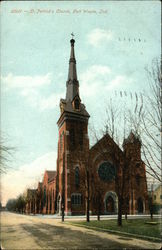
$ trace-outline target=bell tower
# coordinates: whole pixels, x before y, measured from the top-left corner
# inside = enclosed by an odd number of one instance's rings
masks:
[[[74,48],[75,41],[72,36],[72,38],[70,41],[71,46],[71,50],[69,63],[68,78],[66,84],[66,98],[60,100],[60,117],[57,123],[59,130],[58,150],[57,169],[57,211],[60,212],[61,208],[65,208],[64,209],[65,214],[85,214],[85,172],[87,161],[88,154],[89,150],[88,127],[88,120],[90,116],[86,110],[85,105],[81,101],[79,93],[79,82],[77,76],[76,62]]]

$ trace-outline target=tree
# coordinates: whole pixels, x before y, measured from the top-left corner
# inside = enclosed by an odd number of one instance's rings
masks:
[[[96,212],[98,221],[100,220],[101,210],[101,202],[102,204],[101,196],[102,192],[101,188],[96,185],[95,184],[94,176],[93,174],[93,170],[91,173],[91,200],[92,206],[96,208]]]
[[[152,61],[152,63],[151,67],[147,67],[146,70],[150,87],[148,95],[147,94],[145,98],[146,100],[145,110],[146,108],[146,116],[143,117],[143,146],[142,148],[145,161],[147,166],[148,171],[147,169],[148,174],[158,181],[162,182],[161,161],[161,140],[162,130],[161,126],[162,118],[162,77],[160,63],[160,62],[157,58]]]
[[[12,156],[13,158],[13,154],[14,148],[13,147],[7,146],[3,138],[1,136],[0,143],[0,174],[3,174],[7,172],[7,170],[11,167],[8,165],[11,160]]]
[[[25,195],[19,195],[16,201],[16,207],[19,213],[24,213],[25,212],[26,200],[24,196]]]
[[[15,211],[20,213],[24,213],[25,212],[26,200],[25,196],[22,194],[17,197],[18,198],[13,199],[9,199],[7,202],[6,207],[8,210],[9,211]]]
[[[121,226],[122,224],[122,214],[124,210],[127,219],[128,205],[128,199],[130,198],[126,192],[126,183],[129,182],[131,187],[131,177],[129,180],[130,175],[133,179],[136,173],[129,167],[133,162],[133,158],[131,154],[127,154],[125,148],[123,152],[121,147],[125,146],[126,141],[125,139],[129,134],[134,136],[134,140],[136,141],[140,149],[141,145],[141,141],[138,134],[131,133],[130,124],[128,120],[128,113],[125,109],[125,105],[119,107],[112,102],[112,98],[107,105],[106,110],[106,119],[104,123],[104,127],[101,131],[102,136],[105,136],[105,141],[101,143],[102,139],[99,141],[99,133],[95,131],[94,136],[95,136],[98,147],[96,147],[96,151],[101,154],[104,161],[109,161],[110,158],[115,169],[115,178],[114,180],[115,184],[115,188],[118,198],[118,225]],[[142,112],[141,107],[139,107],[140,113]],[[139,150],[135,147],[134,151]],[[135,155],[138,153],[135,151]],[[138,114],[139,117],[139,111]]]
[[[9,199],[6,204],[6,207],[8,211],[16,211],[16,199]]]
[[[85,194],[86,210],[86,221],[89,222],[90,222],[90,212],[89,214],[90,206],[90,173],[91,175],[90,170],[90,157],[89,152],[88,150],[84,151],[83,152],[81,148],[80,151],[79,157],[81,157],[81,159],[84,159],[83,166],[84,164],[84,168],[85,184]]]
[[[152,65],[149,67],[145,67],[149,84],[146,93],[140,93],[140,95],[136,95],[136,106],[134,112],[132,112],[132,109],[128,108],[127,113],[128,111],[128,116],[131,126],[135,133],[141,137],[142,141],[142,156],[145,162],[147,168],[146,169],[147,174],[160,183],[162,181],[161,162],[161,136],[162,131],[161,127],[162,117],[162,78],[161,74],[160,61],[156,58],[152,61]]]
[[[150,87],[147,94],[143,93],[135,93],[134,98],[131,92],[130,93],[131,100],[129,104],[125,102],[126,98],[124,98],[122,103],[120,99],[120,104],[118,107],[116,98],[113,103],[112,98],[106,107],[106,119],[104,123],[104,129],[102,129],[101,134],[105,135],[105,130],[121,149],[122,143],[130,131],[130,127],[133,132],[136,138],[141,144],[142,156],[146,164],[146,170],[147,174],[151,175],[154,179],[161,182],[162,178],[161,165],[161,121],[162,113],[161,109],[162,99],[162,88],[160,64],[156,58],[153,62],[151,69],[147,68],[147,72],[150,83]],[[122,168],[120,169],[122,179],[116,176],[116,185],[118,196],[118,225],[121,225],[121,216],[122,206],[126,212],[127,210],[127,201],[128,197],[125,197],[124,193],[125,177],[123,178],[122,176],[126,176],[128,169],[129,163],[130,165],[132,159],[125,155],[124,155]],[[106,157],[110,155],[116,165],[117,170],[120,166],[119,161],[116,161],[117,152],[112,152],[108,151],[105,156]],[[128,98],[128,93],[125,91],[120,91],[120,98],[124,97]],[[99,142],[99,132],[95,133],[96,141]],[[133,170],[128,170],[132,172],[128,175],[134,176]],[[100,150],[103,151],[103,150],[100,146]]]

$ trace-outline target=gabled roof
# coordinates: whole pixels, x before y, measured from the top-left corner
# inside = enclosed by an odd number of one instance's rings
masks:
[[[54,179],[57,173],[58,172],[54,171],[46,170],[45,172],[48,176],[48,182]]]
[[[107,143],[109,140],[109,144],[111,145],[115,145],[113,146],[116,147],[119,152],[123,154],[123,152],[112,138],[107,132],[103,137],[96,142],[90,149],[90,151],[95,150],[95,148],[99,146],[101,143],[103,145],[105,141]],[[106,144],[106,148],[108,145],[108,144]]]

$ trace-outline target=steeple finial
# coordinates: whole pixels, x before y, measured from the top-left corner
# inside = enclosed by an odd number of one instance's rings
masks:
[[[74,36],[73,31],[71,34],[73,40]]]
[[[75,47],[74,46],[75,40],[74,41],[74,36],[73,32],[71,33],[72,39],[69,41],[71,42],[71,46]],[[74,55],[74,57],[75,57],[75,56]]]

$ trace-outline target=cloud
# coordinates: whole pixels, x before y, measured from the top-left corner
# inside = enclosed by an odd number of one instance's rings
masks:
[[[63,94],[65,93],[59,92],[59,94],[57,89],[54,89],[52,94],[45,96],[44,93],[45,88],[42,91],[42,87],[45,87],[51,84],[52,80],[52,76],[53,77],[51,73],[47,73],[46,75],[39,76],[41,75],[33,76],[15,76],[11,73],[6,76],[2,76],[1,79],[3,86],[5,91],[16,90],[16,93],[23,97],[31,107],[33,107],[40,111],[42,111],[52,109],[56,107],[59,103],[60,98],[65,95]],[[57,75],[59,80],[62,76],[62,73]],[[55,78],[55,82],[57,82],[56,80]]]
[[[24,76],[18,75],[19,76],[14,75],[11,73],[9,73],[6,77],[2,76],[1,79],[2,84],[4,84],[7,90],[11,88],[21,89],[25,88],[26,89],[35,88],[43,86],[48,85],[50,84],[52,79],[52,75],[51,73],[47,73],[46,75],[26,76]]]
[[[30,89],[32,90],[23,90],[21,93],[26,99],[29,104],[33,107],[40,111],[48,110],[53,109],[58,105],[61,97],[62,98],[64,95],[64,93],[60,92],[61,93],[56,93],[56,92],[46,97],[44,97],[37,91]]]
[[[80,75],[80,82],[81,96],[90,97],[96,97],[100,95],[104,96],[104,95],[108,93],[109,90],[121,89],[125,89],[132,81],[132,79],[124,75],[114,75],[110,68],[108,66],[100,65],[94,65],[90,67]]]
[[[93,96],[96,94],[97,94],[99,88],[102,89],[102,86],[105,86],[105,84],[108,80],[110,76],[111,72],[110,68],[108,66],[98,65],[94,65],[90,67],[84,72],[80,75],[80,83],[81,81],[80,87],[81,85],[81,90],[82,94],[81,95],[89,97],[89,96]]]
[[[112,41],[113,39],[113,32],[110,30],[106,30],[97,28],[93,30],[88,34],[88,42],[92,45],[96,47],[100,45],[104,42],[104,43],[107,42]]]
[[[17,197],[20,194],[24,192],[27,187],[36,188],[38,181],[42,180],[42,176],[45,170],[56,170],[56,166],[57,152],[53,151],[55,152],[50,152],[36,159],[32,162],[28,164],[26,164],[20,167],[19,170],[11,171],[2,177],[1,178],[1,187],[2,187],[1,191],[2,199],[2,203],[5,204],[8,199]]]
[[[40,104],[40,108],[42,111],[48,109],[52,109],[58,105],[60,100],[60,98],[64,96],[64,93],[62,93],[56,94],[58,93],[50,95],[48,98],[45,98],[41,100],[40,101],[39,106]]]
[[[107,90],[115,89],[119,87],[120,87],[120,88],[125,86],[125,88],[127,84],[131,84],[133,81],[134,80],[123,75],[118,75],[113,79],[112,79],[106,87]]]

